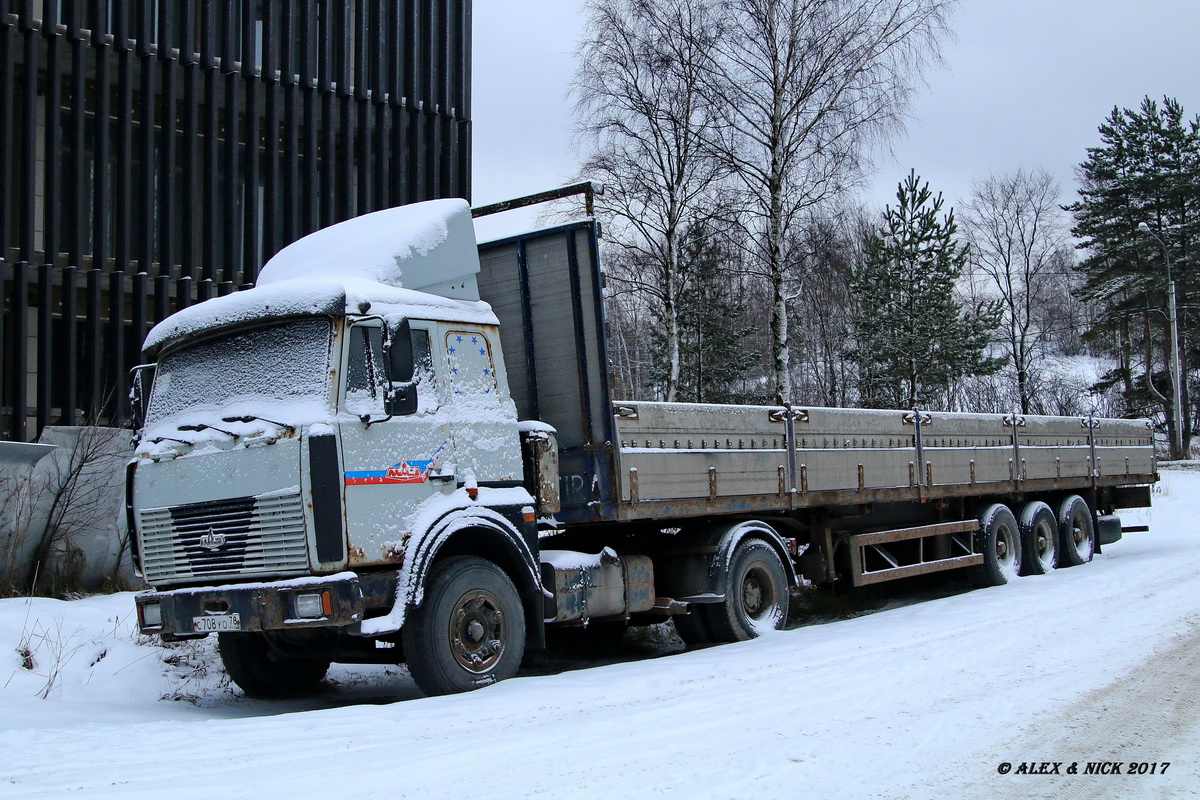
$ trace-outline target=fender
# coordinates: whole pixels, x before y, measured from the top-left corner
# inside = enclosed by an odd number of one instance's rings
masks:
[[[717,544],[717,553],[710,566],[712,585],[718,587],[723,585],[734,550],[746,538],[759,538],[767,542],[776,552],[783,564],[787,577],[789,588],[794,588],[799,584],[787,543],[779,533],[769,524],[756,520],[750,520],[735,524],[722,533]]]
[[[429,570],[445,545],[460,534],[471,536],[487,550],[501,558],[491,558],[510,573],[524,602],[527,615],[532,612],[540,627],[542,591],[536,555],[513,520],[501,512],[509,509],[516,520],[522,519],[524,503],[485,506],[464,496],[462,502],[446,509],[423,531],[415,531],[408,537],[403,549],[403,559],[397,571],[396,598],[392,609],[387,615],[366,620],[362,623],[361,636],[378,636],[397,631],[402,627],[408,606],[420,604]]]
[[[747,520],[728,525],[714,525],[700,533],[696,542],[699,552],[688,556],[690,567],[679,571],[680,578],[672,588],[677,600],[695,603],[722,603],[725,598],[723,590],[733,552],[742,541],[749,538],[762,539],[775,551],[784,566],[789,588],[796,588],[799,583],[787,541],[770,525],[758,520]]]

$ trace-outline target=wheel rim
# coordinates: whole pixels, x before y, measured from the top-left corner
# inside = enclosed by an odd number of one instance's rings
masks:
[[[748,569],[742,580],[741,591],[741,603],[743,611],[749,619],[758,621],[770,614],[775,604],[773,587],[771,577],[764,566],[755,564]]]
[[[466,593],[455,603],[448,630],[451,651],[457,663],[465,670],[474,674],[484,674],[494,668],[504,654],[507,628],[503,610],[493,593],[477,589]]]
[[[1047,568],[1053,566],[1055,554],[1055,532],[1053,526],[1044,520],[1037,525],[1035,532],[1035,540],[1036,556],[1040,564]]]
[[[1081,520],[1077,517],[1072,519],[1072,538],[1074,547],[1076,551],[1081,557],[1086,559],[1091,552],[1092,548],[1091,540],[1085,527]]]
[[[1006,525],[1002,525],[997,531],[995,539],[995,548],[996,560],[1002,569],[1009,571],[1015,568],[1017,552],[1015,544],[1016,532]]]

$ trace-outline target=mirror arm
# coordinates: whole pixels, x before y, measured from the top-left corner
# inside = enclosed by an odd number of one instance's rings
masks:
[[[368,428],[374,424],[385,422],[391,420],[394,415],[388,413],[385,417],[372,419],[370,414],[362,414],[359,418],[362,423]]]

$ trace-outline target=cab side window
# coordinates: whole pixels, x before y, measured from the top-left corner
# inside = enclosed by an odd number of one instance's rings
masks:
[[[413,348],[414,368],[413,379],[418,388],[418,414],[431,412],[437,409],[439,405],[437,381],[434,367],[429,330],[413,328],[411,331]]]
[[[361,324],[351,328],[345,395],[345,410],[360,416],[365,414],[380,415],[384,414],[384,398],[388,386],[382,342],[382,328],[377,325]],[[433,412],[439,405],[436,378],[431,347],[430,335],[427,330],[412,328],[411,332],[414,362],[413,382],[417,385],[418,401],[418,414]]]
[[[377,414],[382,412],[384,394],[387,384],[383,365],[382,330],[378,325],[359,324],[351,328],[349,357],[347,365],[346,394],[346,410],[356,414]]]
[[[485,396],[498,397],[495,369],[490,344],[486,336],[477,331],[451,331],[446,337],[446,350],[448,358],[450,378],[454,395]]]

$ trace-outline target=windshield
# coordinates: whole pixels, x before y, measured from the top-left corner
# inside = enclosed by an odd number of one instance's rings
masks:
[[[287,425],[303,425],[329,418],[328,393],[333,324],[327,318],[310,318],[243,330],[170,352],[158,365],[146,419],[145,435],[169,435],[181,425],[207,424],[222,427],[222,418],[253,415]]]

